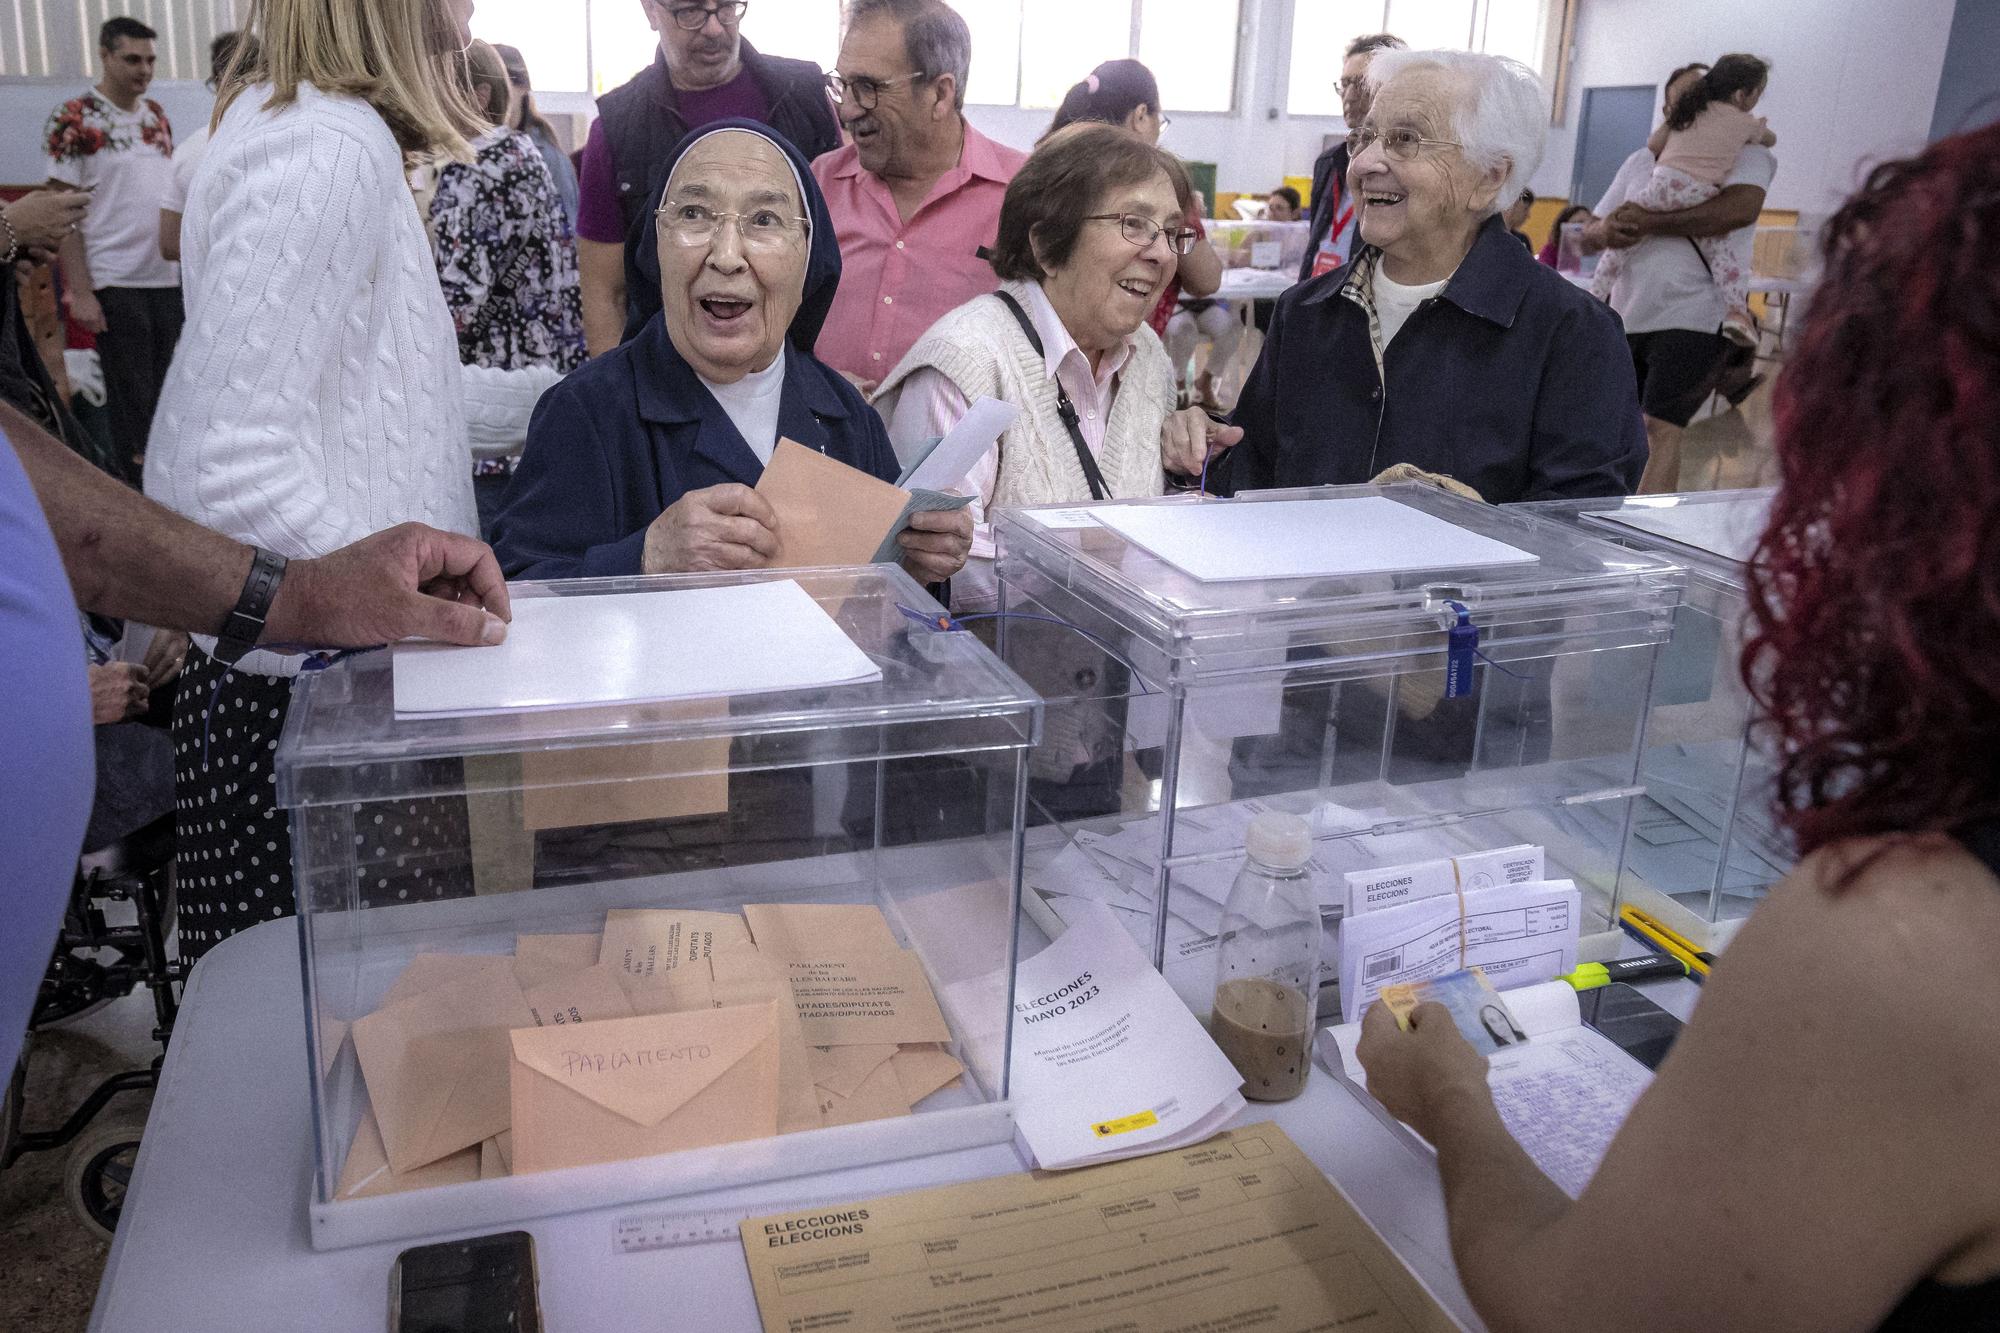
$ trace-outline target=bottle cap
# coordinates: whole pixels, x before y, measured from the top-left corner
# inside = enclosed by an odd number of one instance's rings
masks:
[[[1268,810],[1253,817],[1246,832],[1246,852],[1251,859],[1275,869],[1295,869],[1304,867],[1310,861],[1312,846],[1311,832],[1306,821],[1296,815]]]

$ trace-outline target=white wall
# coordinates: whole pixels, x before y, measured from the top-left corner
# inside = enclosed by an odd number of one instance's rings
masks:
[[[1661,83],[1673,67],[1737,50],[1762,56],[1774,62],[1770,88],[1758,108],[1778,135],[1778,170],[1766,206],[1823,214],[1852,192],[1871,163],[1922,149],[1928,134],[1954,8],[1951,0],[1676,0],[1581,0],[1565,125],[1552,129],[1548,153],[1531,186],[1539,195],[1562,196],[1569,190],[1576,116],[1585,87]]]

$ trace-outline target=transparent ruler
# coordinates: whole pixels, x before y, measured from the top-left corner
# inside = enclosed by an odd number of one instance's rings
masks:
[[[738,1240],[740,1224],[754,1214],[746,1210],[716,1210],[700,1212],[652,1212],[619,1217],[614,1224],[613,1247],[615,1253],[636,1253],[696,1244]]]

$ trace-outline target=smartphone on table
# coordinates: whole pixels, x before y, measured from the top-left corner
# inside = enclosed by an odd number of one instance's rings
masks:
[[[411,1248],[399,1255],[391,1271],[390,1333],[542,1333],[533,1239],[523,1230]]]
[[[1580,992],[1577,997],[1583,1023],[1595,1029],[1648,1068],[1656,1070],[1684,1026],[1683,1022],[1629,984],[1612,983]]]

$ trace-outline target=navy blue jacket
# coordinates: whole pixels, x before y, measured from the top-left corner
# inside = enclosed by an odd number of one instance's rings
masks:
[[[1353,264],[1296,286],[1278,301],[1263,349],[1231,417],[1246,437],[1229,455],[1224,484],[1232,491],[1365,482],[1402,461],[1460,480],[1492,503],[1629,494],[1638,483],[1648,454],[1631,355],[1617,314],[1525,251],[1497,215],[1488,219],[1444,291],[1413,311],[1376,369],[1366,309],[1341,291]]]
[[[542,579],[639,573],[646,529],[667,507],[691,491],[731,482],[755,486],[764,468],[721,407],[673,346],[657,314],[635,338],[573,372],[543,396],[534,413],[525,450],[495,523],[493,546],[508,577]],[[892,483],[900,471],[882,422],[851,385],[795,346],[788,346],[777,433]]]

